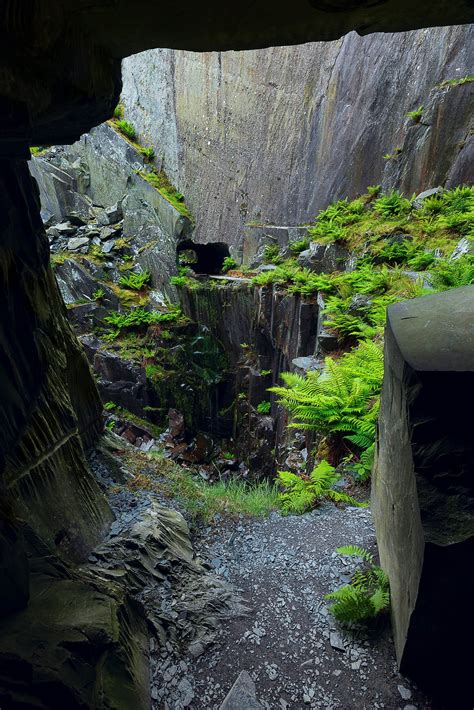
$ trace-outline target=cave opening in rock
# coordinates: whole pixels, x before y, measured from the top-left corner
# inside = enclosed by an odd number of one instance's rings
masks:
[[[196,274],[215,275],[221,272],[224,259],[230,256],[229,245],[223,242],[213,242],[201,244],[194,243],[190,238],[179,243],[177,249],[178,262],[180,266],[186,266],[192,269]]]

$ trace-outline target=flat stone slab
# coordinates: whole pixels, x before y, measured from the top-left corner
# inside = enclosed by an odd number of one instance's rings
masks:
[[[231,689],[220,707],[220,710],[263,710],[263,706],[257,701],[255,685],[247,671],[242,671],[239,675]]]
[[[467,286],[399,303],[389,306],[387,313],[389,325],[392,330],[400,351],[413,369],[417,371],[474,371],[474,286]]]

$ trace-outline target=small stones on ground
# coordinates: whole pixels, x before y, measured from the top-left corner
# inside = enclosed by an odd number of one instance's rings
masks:
[[[411,699],[412,694],[410,689],[407,688],[402,685],[398,685],[397,687],[400,694],[403,700],[407,700]]]
[[[67,245],[67,249],[70,251],[75,251],[81,248],[89,245],[89,241],[88,237],[74,237],[69,239]]]
[[[330,641],[330,645],[335,649],[342,652],[346,650],[344,642],[340,634],[335,631],[331,631],[329,639]]]

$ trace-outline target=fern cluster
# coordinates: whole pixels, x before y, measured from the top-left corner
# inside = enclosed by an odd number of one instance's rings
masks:
[[[126,288],[137,291],[141,290],[149,283],[151,276],[150,272],[146,270],[138,273],[131,273],[127,275],[122,276],[119,283]]]
[[[379,405],[379,397],[383,375],[383,348],[380,342],[364,341],[360,345],[337,360],[330,357],[326,358],[324,372],[310,371],[304,376],[294,373],[282,373],[284,386],[271,387],[270,391],[276,393],[279,403],[290,412],[292,419],[291,427],[314,430],[343,439],[353,445],[357,453],[361,453],[358,472],[364,477],[370,473],[372,462]]]
[[[230,256],[226,256],[223,261],[222,266],[222,272],[226,272],[237,267],[237,262]]]
[[[280,255],[280,247],[276,244],[268,244],[264,247],[263,256],[263,262],[267,264],[276,264],[281,263],[282,259]]]
[[[337,549],[338,554],[358,557],[365,563],[365,567],[356,571],[352,577],[351,583],[325,596],[326,599],[336,602],[328,608],[337,620],[344,623],[358,622],[367,620],[375,617],[381,613],[387,611],[390,605],[389,579],[382,568],[374,564],[373,556],[366,550],[357,546],[349,545]]]
[[[158,323],[166,323],[176,322],[182,318],[182,313],[179,307],[173,307],[168,311],[163,312],[153,311],[148,311],[142,308],[136,308],[125,313],[112,312],[104,319],[107,324],[112,326],[112,330],[108,333],[108,339],[112,340],[118,337],[122,330],[135,329]]]
[[[313,470],[309,476],[300,476],[288,471],[278,471],[278,483],[284,489],[279,495],[280,504],[284,513],[303,513],[314,508],[322,499],[327,499],[337,503],[344,503],[359,507],[366,507],[367,503],[360,503],[347,494],[333,487],[342,479],[334,467],[323,459]]]

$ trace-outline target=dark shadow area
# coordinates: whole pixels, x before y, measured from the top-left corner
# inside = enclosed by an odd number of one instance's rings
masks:
[[[223,262],[225,258],[230,256],[229,245],[222,242],[217,242],[205,244],[194,243],[191,239],[182,241],[178,244],[177,249],[178,261],[181,266],[187,266],[193,270],[196,274],[204,274],[215,275],[221,273]]]

